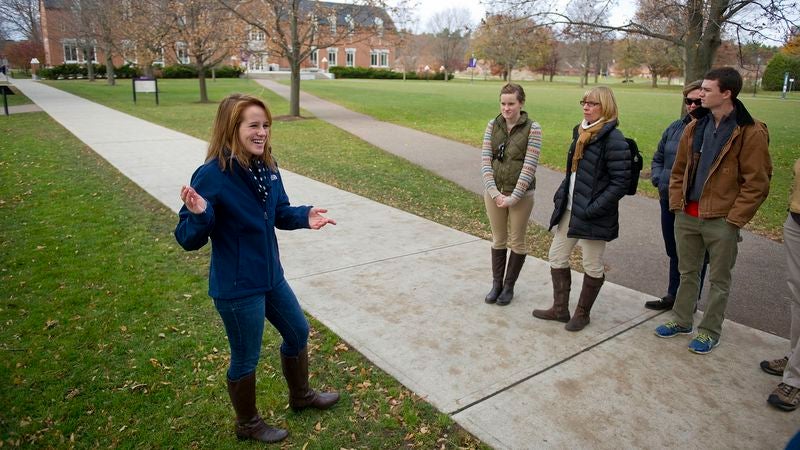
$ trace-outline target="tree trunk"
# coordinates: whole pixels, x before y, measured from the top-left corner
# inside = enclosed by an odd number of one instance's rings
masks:
[[[290,115],[296,117],[300,117],[299,94],[300,96],[300,64],[298,60],[294,59],[290,59],[291,75],[290,100]]]
[[[658,75],[656,71],[651,70],[651,79],[652,85],[651,83],[652,88],[656,88],[658,87],[657,84]]]
[[[95,77],[93,63],[90,57],[89,51],[85,49],[84,50],[84,57],[86,62],[87,70],[87,77],[91,83],[92,82],[95,81]]]
[[[198,72],[198,76],[200,92],[200,103],[208,103],[209,101],[207,93],[207,89],[205,71],[205,67],[203,64],[197,63]]]
[[[107,84],[111,86],[115,86],[115,81],[113,61],[111,55],[110,51],[105,52],[106,56],[106,72]]]

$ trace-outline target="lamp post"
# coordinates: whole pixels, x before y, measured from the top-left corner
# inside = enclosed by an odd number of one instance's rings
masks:
[[[31,62],[32,79],[34,80],[38,80],[37,70],[40,63],[38,59],[35,57],[31,59],[30,64]]]
[[[424,69],[426,76],[426,81],[430,80],[429,79],[430,70],[431,70],[429,66],[427,64],[424,68]]]
[[[444,74],[444,81],[448,81],[447,78],[447,73],[445,68],[446,67],[442,65],[439,70],[440,72]]]
[[[326,57],[323,57],[321,61],[321,62],[324,66],[323,71],[327,72],[328,66],[327,68],[328,60]]]
[[[757,62],[756,75],[754,81],[753,97],[757,96],[756,95],[759,76],[759,73],[761,61],[761,57],[757,55]]]

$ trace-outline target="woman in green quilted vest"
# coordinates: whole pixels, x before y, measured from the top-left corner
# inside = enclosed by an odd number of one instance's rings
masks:
[[[485,186],[484,198],[493,238],[491,253],[493,280],[491,291],[485,296],[485,302],[508,306],[514,296],[514,286],[527,255],[525,234],[534,203],[535,175],[541,148],[541,127],[522,110],[526,101],[523,87],[509,82],[500,91],[500,114],[489,122],[485,131],[482,148],[481,171]]]

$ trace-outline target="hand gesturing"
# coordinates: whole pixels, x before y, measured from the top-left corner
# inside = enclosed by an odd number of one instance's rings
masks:
[[[204,212],[207,206],[206,200],[201,196],[190,186],[184,186],[181,188],[180,197],[189,211],[195,214],[200,214]]]
[[[317,230],[321,228],[327,224],[336,225],[336,220],[329,218],[323,216],[322,213],[327,213],[327,209],[319,208],[311,208],[308,215],[309,225],[311,229]]]

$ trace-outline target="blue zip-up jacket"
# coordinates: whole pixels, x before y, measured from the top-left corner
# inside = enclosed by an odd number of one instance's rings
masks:
[[[290,230],[309,227],[308,216],[311,206],[294,207],[290,205],[278,171],[269,170],[270,183],[266,204],[258,196],[256,183],[246,169],[240,166],[235,159],[231,159],[227,169],[222,171],[217,160],[212,160],[199,167],[192,176],[191,185],[207,202],[207,207],[203,214],[193,214],[184,205],[179,212],[179,222],[175,231],[176,240],[185,250],[197,250],[204,246],[210,237],[212,244],[208,295],[219,300],[239,298],[267,292],[284,280],[284,275],[280,260],[275,228]]]
[[[675,159],[679,142],[686,126],[692,120],[692,116],[687,114],[684,118],[677,120],[667,127],[662,136],[652,160],[651,167],[651,181],[654,186],[658,188],[659,195],[663,199],[668,199],[669,182],[671,172]]]

